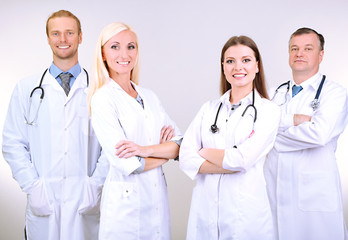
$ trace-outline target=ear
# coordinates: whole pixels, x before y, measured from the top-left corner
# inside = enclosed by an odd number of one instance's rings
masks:
[[[259,73],[259,61],[255,62],[257,63],[256,68],[256,73]]]
[[[82,42],[82,31],[79,35],[79,44],[83,43]]]
[[[323,59],[324,55],[324,50],[321,50],[319,54],[319,65]]]

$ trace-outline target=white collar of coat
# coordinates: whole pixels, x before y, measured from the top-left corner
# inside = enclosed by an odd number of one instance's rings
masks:
[[[222,105],[227,105],[229,108],[231,105],[229,98],[230,100],[230,94],[231,90],[229,90],[223,94],[220,98],[220,101],[224,104]],[[242,106],[244,105],[244,106],[248,105],[252,103],[252,92],[249,93],[249,94],[240,101]],[[255,88],[255,105],[258,102],[261,97]]]
[[[84,70],[82,70],[75,80],[75,81],[71,89],[71,92],[73,89],[82,88],[86,88],[87,86],[87,76]],[[57,88],[61,87],[56,79],[47,71],[44,78],[42,82],[42,86],[47,85],[56,85]]]
[[[322,78],[322,73],[321,75],[318,71],[316,74],[311,77],[300,84],[303,88],[304,89],[311,87],[315,90],[317,89],[319,85]],[[292,78],[290,88],[291,90],[294,84],[295,86],[295,83],[293,79]]]
[[[109,78],[109,84],[115,89],[119,90],[124,91],[118,83],[111,78]],[[134,82],[130,81],[135,90],[138,92],[139,88],[138,87]]]

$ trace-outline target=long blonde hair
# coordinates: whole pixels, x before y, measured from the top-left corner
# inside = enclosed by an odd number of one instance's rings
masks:
[[[108,25],[103,29],[99,36],[96,47],[93,60],[91,80],[89,84],[88,99],[87,97],[89,110],[91,110],[91,101],[92,97],[96,91],[108,82],[110,78],[108,68],[106,61],[103,61],[102,49],[105,44],[114,36],[119,33],[126,30],[131,31],[135,35],[136,41],[137,54],[136,61],[135,65],[131,73],[131,81],[138,85],[139,75],[139,55],[138,40],[136,35],[133,29],[129,26],[123,23],[119,22],[115,22]]]

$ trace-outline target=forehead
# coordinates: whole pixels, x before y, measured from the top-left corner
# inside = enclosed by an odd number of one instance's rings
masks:
[[[136,43],[136,37],[134,33],[128,30],[124,30],[120,32],[113,36],[108,40],[106,44],[108,44],[116,42],[120,43],[124,43],[128,44],[128,43],[132,42]]]
[[[314,33],[310,33],[306,34],[303,34],[295,36],[290,40],[290,46],[297,45],[297,46],[308,45],[319,46],[319,41],[318,36]]]
[[[225,58],[230,57],[238,57],[251,56],[255,56],[255,54],[253,50],[249,47],[244,45],[238,44],[239,45],[235,45],[228,48],[225,53]]]
[[[77,23],[75,19],[70,17],[57,17],[49,20],[48,25],[48,31],[57,31],[72,30],[76,30],[77,32],[78,28]]]

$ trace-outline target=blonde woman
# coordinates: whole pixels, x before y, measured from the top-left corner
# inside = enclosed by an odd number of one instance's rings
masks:
[[[179,130],[163,109],[156,95],[150,90],[137,86],[138,80],[139,56],[138,41],[135,33],[128,25],[121,23],[112,23],[104,28],[99,37],[95,53],[93,78],[90,84],[89,99],[91,110],[92,124],[99,140],[108,158],[110,165],[110,169],[104,186],[101,207],[101,219],[99,239],[170,239],[170,217],[165,177],[161,166],[170,159],[175,159],[178,155],[181,136]]]

